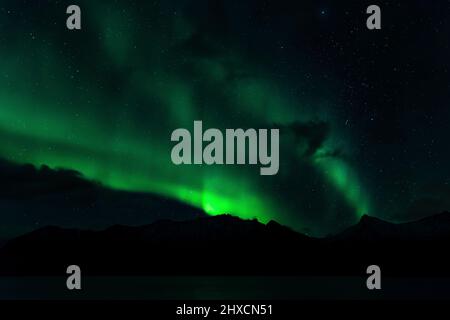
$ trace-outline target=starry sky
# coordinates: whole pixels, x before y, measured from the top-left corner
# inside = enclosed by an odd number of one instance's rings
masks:
[[[449,72],[450,40],[450,4],[442,0],[429,5],[427,1],[377,1],[382,10],[382,30],[369,31],[366,27],[368,1],[209,0],[100,1],[1,0],[0,8],[0,157],[9,161],[76,170],[112,189],[143,192],[172,198],[201,209],[212,215],[228,213],[265,222],[272,219],[307,234],[324,235],[335,232],[356,222],[364,213],[394,222],[421,218],[450,208],[450,151],[448,146],[450,111],[450,76]],[[194,120],[202,120],[205,128],[280,128],[280,170],[276,176],[259,176],[259,166],[174,166],[170,160],[172,130],[183,127],[192,130]],[[66,30],[66,7],[77,3],[82,9],[82,31]]]

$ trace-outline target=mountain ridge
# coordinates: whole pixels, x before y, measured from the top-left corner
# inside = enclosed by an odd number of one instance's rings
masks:
[[[450,265],[442,254],[450,243],[450,212],[444,212],[429,218],[407,223],[393,224],[377,218],[365,216],[355,225],[337,235],[324,238],[313,238],[297,232],[274,221],[264,224],[255,220],[245,220],[229,215],[211,216],[182,221],[163,220],[141,226],[114,225],[100,231],[91,230],[69,229],[53,226],[44,227],[11,240],[0,249],[0,275],[54,275],[63,272],[64,267],[77,262],[87,268],[87,273],[95,275],[177,275],[208,274],[235,275],[251,273],[264,275],[271,274],[311,275],[324,274],[354,275],[364,267],[378,261],[392,275],[405,274],[405,266],[413,274],[422,274],[429,271],[438,275],[447,271]]]

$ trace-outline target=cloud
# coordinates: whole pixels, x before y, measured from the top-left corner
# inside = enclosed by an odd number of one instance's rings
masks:
[[[287,125],[282,125],[274,126],[280,128],[281,134],[293,134],[296,144],[304,144],[305,146],[303,153],[303,156],[308,157],[314,156],[318,150],[322,147],[324,143],[330,135],[330,123],[323,121],[317,121],[299,122],[297,121]]]

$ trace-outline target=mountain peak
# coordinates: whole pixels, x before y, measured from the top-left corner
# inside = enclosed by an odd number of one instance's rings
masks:
[[[390,223],[376,217],[365,214],[359,219],[358,225],[371,225],[378,224],[376,225],[383,224],[388,224]]]

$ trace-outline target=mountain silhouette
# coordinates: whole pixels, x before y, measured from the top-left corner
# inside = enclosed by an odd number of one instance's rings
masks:
[[[412,275],[445,276],[450,266],[446,254],[450,240],[450,213],[446,212],[417,221],[400,224],[395,224],[364,215],[358,223],[337,235],[325,238],[312,238],[296,232],[273,221],[265,225],[255,220],[244,220],[228,215],[204,217],[183,221],[161,220],[148,225],[137,227],[118,225],[99,231],[45,227],[11,240],[0,251],[0,275],[63,275],[68,265],[75,264],[82,266],[84,272],[91,275],[302,275],[306,276],[315,275],[361,275],[370,264],[381,265],[385,275],[395,277]]]
[[[387,222],[377,218],[366,215],[362,216],[359,222],[338,235],[334,237],[334,239],[358,241],[376,242],[383,241],[403,241],[407,240],[411,241],[418,240],[422,241],[429,240],[446,240],[450,235],[450,215],[447,211],[440,214],[434,215],[412,222],[397,224]]]
[[[68,265],[79,264],[86,275],[293,275],[308,276],[361,275],[370,264],[379,264],[386,276],[447,276],[450,265],[445,256],[450,244],[450,214],[446,212],[412,222],[395,224],[369,216],[363,216],[358,223],[335,235],[324,238],[312,238],[272,221],[264,225],[256,220],[243,220],[229,215],[207,216],[200,210],[167,198],[141,193],[114,190],[88,180],[76,171],[14,164],[0,159],[0,210],[2,221],[0,228],[0,275],[64,275]]]

